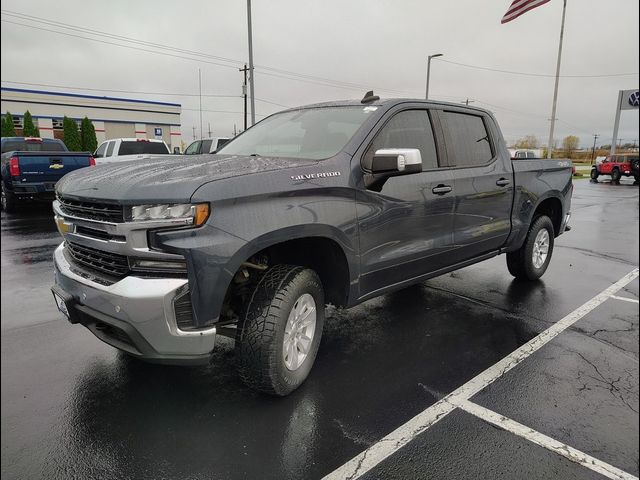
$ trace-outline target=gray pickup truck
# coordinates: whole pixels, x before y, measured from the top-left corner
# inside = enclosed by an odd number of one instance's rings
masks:
[[[73,322],[86,326],[101,340],[139,359],[170,364],[209,363],[217,334],[234,338],[240,376],[248,386],[276,395],[288,395],[306,379],[315,360],[323,330],[326,303],[348,308],[377,296],[506,253],[508,270],[518,279],[538,280],[550,262],[555,238],[568,229],[572,188],[571,163],[557,160],[512,160],[493,115],[485,110],[441,102],[405,99],[381,100],[369,93],[362,101],[346,101],[301,107],[271,115],[228,143],[216,154],[182,156],[106,165],[66,176],[56,185],[55,220],[65,241],[55,250],[55,284],[52,289],[59,309]]]

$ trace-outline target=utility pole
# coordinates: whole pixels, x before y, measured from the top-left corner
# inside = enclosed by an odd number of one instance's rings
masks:
[[[250,84],[251,106],[251,125],[253,126],[255,123],[255,94],[254,75],[255,77],[253,58],[252,33],[251,6],[251,0],[247,0],[248,33],[249,64],[249,69],[250,75],[249,80]]]
[[[550,131],[549,136],[547,156],[548,160],[552,158],[552,154],[554,138],[554,130],[556,118],[557,101],[559,81],[559,77],[561,64],[562,47],[563,43],[566,8],[567,0],[563,0],[563,7],[561,25],[559,44],[557,60],[554,91],[552,107]]]
[[[461,103],[465,103],[466,107],[467,106],[471,103],[473,103],[476,101],[472,100],[468,99],[470,98],[465,99],[467,100],[461,101]]]
[[[201,77],[201,71],[202,70],[198,69],[199,77],[199,100],[200,120],[200,139],[204,138],[203,137],[203,127],[202,106],[202,98]]]
[[[426,84],[425,95],[425,99],[427,99],[428,101],[429,95],[430,72],[430,66],[432,58],[443,56],[444,55],[440,53],[428,56],[427,67]]]
[[[193,133],[193,139],[195,142],[196,138],[196,127],[194,126],[192,127]]]
[[[234,122],[234,126],[233,135],[234,137],[237,136],[237,132],[236,125]]]
[[[593,134],[594,139],[593,143],[592,152],[591,164],[593,165],[595,158],[595,154],[596,144],[597,138],[601,135],[597,134]]]
[[[211,125],[209,121],[208,123],[208,138],[211,138],[212,136]]]
[[[244,100],[244,130],[248,129],[247,128],[247,103],[248,99],[247,92],[247,73],[249,69],[245,63],[244,68],[240,69],[239,70],[239,71],[244,73],[244,78],[242,88],[242,93]]]

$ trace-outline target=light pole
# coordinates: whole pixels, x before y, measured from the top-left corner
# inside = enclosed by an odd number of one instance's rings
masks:
[[[428,56],[427,68],[426,83],[426,89],[425,98],[428,99],[429,97],[429,91],[430,71],[430,66],[432,58],[440,57],[444,55],[440,53]]]

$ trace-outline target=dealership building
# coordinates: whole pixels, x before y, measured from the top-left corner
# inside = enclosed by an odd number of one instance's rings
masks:
[[[181,147],[181,137],[180,126],[181,104],[154,101],[59,92],[21,89],[1,87],[1,111],[3,115],[8,111],[12,114],[17,133],[20,135],[23,124],[23,116],[26,111],[30,112],[42,138],[58,138],[64,140],[62,119],[66,116],[79,122],[86,116],[91,120],[95,128],[98,143],[108,139],[126,137],[164,140],[173,152],[174,147]]]

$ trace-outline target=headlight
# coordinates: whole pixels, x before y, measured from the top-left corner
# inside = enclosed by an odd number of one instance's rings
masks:
[[[195,226],[200,226],[205,223],[209,215],[209,205],[205,203],[199,204],[170,204],[148,205],[139,205],[131,207],[130,214],[131,221],[135,222],[160,220],[183,219],[187,224],[191,224]]]

